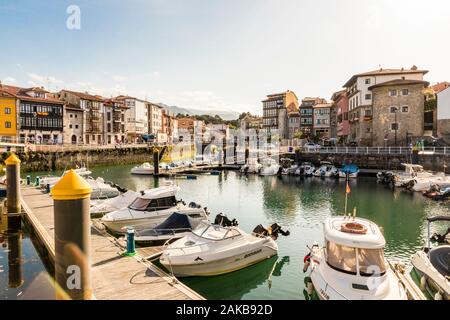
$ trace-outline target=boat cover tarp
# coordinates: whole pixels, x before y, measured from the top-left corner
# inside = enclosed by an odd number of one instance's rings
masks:
[[[356,173],[359,169],[358,168],[355,164],[346,164],[348,165],[344,165],[341,170],[342,172],[352,174],[352,173]]]
[[[177,232],[185,232],[191,230],[197,225],[195,220],[190,218],[188,215],[175,212],[166,219],[165,221],[153,228],[136,231],[136,237],[145,236],[155,236],[162,235],[173,234]]]
[[[430,261],[434,268],[445,277],[450,276],[450,246],[445,245],[443,246],[439,246],[435,248],[433,248],[430,252]]]

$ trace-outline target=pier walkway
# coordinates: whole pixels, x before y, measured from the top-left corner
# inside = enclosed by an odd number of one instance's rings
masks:
[[[137,253],[133,258],[120,255],[125,251],[125,241],[113,237],[103,230],[98,222],[92,219],[91,228],[91,273],[93,294],[95,299],[116,300],[205,300],[202,296],[169,275],[147,260],[149,257],[157,255],[161,251],[161,247],[137,249]],[[37,236],[45,247],[51,260],[54,261],[55,251],[54,236],[53,200],[49,195],[34,187],[26,186],[21,186],[22,197],[21,202],[26,218],[33,228]]]

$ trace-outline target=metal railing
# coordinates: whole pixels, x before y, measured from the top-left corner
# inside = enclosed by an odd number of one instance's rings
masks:
[[[332,154],[373,154],[396,155],[409,155],[413,153],[413,149],[410,147],[403,146],[405,147],[328,147],[306,148],[302,148],[300,152],[307,153]],[[450,155],[450,147],[423,147],[418,150],[419,155]]]

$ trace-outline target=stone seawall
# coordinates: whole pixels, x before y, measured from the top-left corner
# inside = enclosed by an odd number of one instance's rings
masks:
[[[110,165],[133,164],[139,164],[145,162],[152,162],[153,147],[144,146],[142,147],[107,149],[98,149],[75,151],[41,152],[22,152],[16,153],[22,162],[21,167],[24,172],[58,170],[63,170],[67,168],[72,168],[76,165],[86,164],[90,167],[95,166]],[[0,164],[3,164],[8,155],[5,151],[0,156]]]
[[[402,169],[401,163],[411,163],[411,157],[408,155],[385,155],[381,154],[377,155],[373,155],[361,154],[357,155],[341,154],[325,154],[301,153],[298,156],[300,162],[311,162],[317,165],[322,161],[332,161],[336,166],[340,166],[344,163],[350,162],[356,164],[359,168],[372,169],[389,170],[398,169]],[[450,156],[436,155],[419,155],[419,159],[418,164],[422,165],[426,170],[439,171],[444,171],[444,165],[450,164]],[[450,167],[446,172],[450,173]]]

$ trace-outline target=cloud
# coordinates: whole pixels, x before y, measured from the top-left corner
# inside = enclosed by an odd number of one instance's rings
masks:
[[[6,77],[1,80],[3,84],[16,84],[17,82],[17,80],[15,78],[11,77],[7,76],[9,77]]]
[[[64,84],[64,82],[55,78],[54,76],[45,76],[34,73],[28,73],[29,81],[28,79],[28,84],[34,87],[38,87],[42,86],[45,87],[49,87],[53,85],[56,87],[60,86]],[[51,88],[46,88],[49,89]]]

